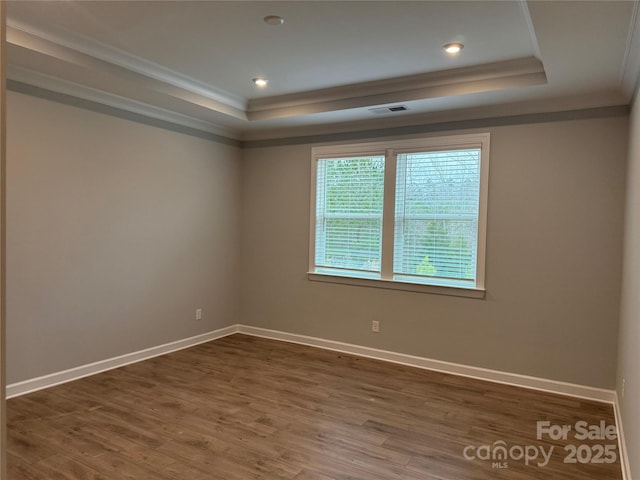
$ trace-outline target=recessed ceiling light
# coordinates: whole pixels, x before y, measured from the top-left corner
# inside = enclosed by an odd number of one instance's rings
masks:
[[[443,47],[442,47],[446,53],[454,55],[460,52],[464,47],[465,46],[461,43],[450,43],[443,45]]]
[[[273,26],[278,26],[283,24],[284,23],[284,19],[282,17],[274,15],[270,15],[265,17],[264,17],[263,21],[267,24]]]
[[[252,81],[255,85],[261,88],[265,87],[267,85],[268,81],[267,79],[259,77],[255,78],[253,78]]]

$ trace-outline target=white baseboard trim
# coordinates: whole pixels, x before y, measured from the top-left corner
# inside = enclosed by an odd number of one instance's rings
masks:
[[[8,399],[47,388],[120,367],[204,343],[236,333],[239,325],[234,325],[195,336],[134,352],[84,365],[66,370],[43,376],[11,384],[6,386],[6,398]]]
[[[615,391],[529,376],[499,371],[404,354],[341,342],[262,328],[243,325],[238,325],[238,333],[244,334],[332,350],[384,361],[457,375],[530,389],[608,403],[615,403]]]
[[[608,403],[613,405],[618,434],[619,449],[623,480],[631,480],[631,475],[622,422],[618,397],[615,391],[506,372],[459,364],[356,345],[337,341],[244,325],[236,324],[199,335],[62,371],[28,380],[7,385],[6,390],[7,399],[12,398],[130,364],[138,362],[238,333],[315,347],[430,370],[541,391]]]
[[[622,473],[622,480],[632,480],[630,466],[624,433],[623,424],[621,414],[621,409],[617,392],[615,394],[614,411],[618,437],[618,446],[620,454],[620,461]]]
[[[488,369],[410,355],[341,342],[285,332],[244,325],[236,324],[221,329],[154,347],[39,377],[7,385],[6,390],[6,398],[12,398],[22,395],[151,358],[234,334],[239,333],[326,349],[399,364],[488,381],[608,403],[616,405],[616,395],[615,391]]]

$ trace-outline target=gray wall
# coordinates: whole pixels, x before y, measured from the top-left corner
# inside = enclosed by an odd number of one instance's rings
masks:
[[[627,182],[627,191],[625,219],[622,293],[617,388],[618,398],[620,402],[622,421],[630,463],[633,478],[640,478],[640,417],[638,410],[640,403],[640,103],[637,94],[631,117]],[[626,379],[624,397],[622,390],[622,379]]]
[[[309,216],[310,145],[244,149],[243,174],[241,321],[246,324],[470,365],[611,389],[615,381],[627,127],[627,118],[610,118],[491,128],[491,163],[489,195],[486,300],[481,300],[307,281]],[[381,333],[370,332],[373,319],[381,321]]]
[[[616,359],[627,126],[627,118],[609,118],[486,128],[492,133],[487,258],[487,299],[481,300],[313,282],[307,281],[310,160],[310,145],[240,149],[16,93],[9,94],[8,211],[8,370],[11,383],[195,335],[237,322],[487,368],[608,388],[614,387]],[[381,320],[381,334],[370,332],[371,319]],[[204,319],[196,322],[193,310],[204,309]]]
[[[8,97],[7,280],[7,352],[8,384],[207,332],[237,322],[239,303],[238,288],[239,149],[176,133],[11,92]],[[195,308],[203,308],[204,319],[195,321]]]

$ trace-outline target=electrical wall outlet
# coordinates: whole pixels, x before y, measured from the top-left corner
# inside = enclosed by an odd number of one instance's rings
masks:
[[[378,333],[380,330],[380,326],[379,321],[374,321],[376,320],[372,321],[372,331]]]
[[[201,320],[202,318],[202,309],[200,308],[199,307],[196,311],[195,316],[196,320]]]

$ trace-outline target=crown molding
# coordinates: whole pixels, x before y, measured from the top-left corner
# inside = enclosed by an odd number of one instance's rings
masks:
[[[601,118],[628,117],[630,110],[630,106],[625,104],[570,110],[563,110],[526,113],[514,115],[496,111],[494,116],[477,116],[466,110],[470,115],[464,115],[456,120],[445,120],[432,117],[431,121],[426,120],[421,123],[417,122],[392,126],[388,125],[382,128],[372,125],[368,128],[362,127],[339,131],[323,132],[310,129],[306,131],[296,131],[294,136],[285,136],[286,131],[280,134],[263,137],[242,137],[242,148],[262,148],[298,145],[314,145],[328,143],[350,142],[386,138],[396,138],[410,135],[441,134],[445,132],[465,131],[517,125],[594,119]]]
[[[14,65],[9,65],[7,69],[7,78],[11,81],[86,101],[93,102],[172,124],[180,125],[191,129],[232,139],[238,139],[238,132],[204,120],[181,114],[171,110],[152,105],[77,83],[55,77]]]
[[[57,30],[50,26],[44,27],[29,24],[8,18],[7,23],[7,41],[11,44],[26,38],[41,40],[40,45],[45,42],[63,47],[68,49],[125,69],[209,99],[239,110],[246,110],[247,100],[240,96],[197,80],[156,63],[74,32]]]
[[[249,121],[309,114],[416,100],[482,92],[525,86],[547,84],[547,79],[542,62],[533,56],[517,59],[414,75],[348,85],[311,91],[249,100],[247,115]]]
[[[530,37],[531,42],[534,52],[535,58],[541,59],[542,56],[538,41],[537,36],[529,8],[528,0],[519,0],[520,5],[522,10],[523,16],[527,25]]]
[[[162,76],[158,71],[145,71],[149,62],[138,67],[135,71],[126,66],[116,64],[98,57],[107,55],[103,52],[97,54],[92,45],[77,51],[73,42],[51,36],[20,24],[19,28],[12,23],[7,29],[7,45],[11,55],[10,66],[28,68],[32,70],[40,70],[52,77],[59,77],[73,82],[75,78],[67,78],[73,72],[97,80],[100,85],[90,85],[114,93],[119,93],[130,98],[182,113],[197,111],[202,112],[202,118],[220,116],[230,117],[242,121],[246,121],[244,106],[237,108],[232,101],[220,102],[210,91],[204,97],[193,84],[187,89],[173,85],[179,83],[174,77],[171,83],[156,79]],[[136,98],[141,92],[147,92],[140,98]],[[125,64],[125,59],[120,59],[119,63]],[[133,56],[126,60],[133,62]],[[132,96],[127,95],[132,91]]]
[[[251,123],[265,120],[420,100],[547,84],[547,76],[542,62],[534,56],[477,65],[276,96],[246,99],[127,52],[76,33],[40,24],[34,25],[8,18],[7,39],[11,51],[8,78],[18,83],[70,97],[111,107],[119,110],[234,140],[242,139],[251,141],[270,134],[261,129],[254,132]],[[366,130],[370,128],[366,120],[347,122],[349,128]],[[320,127],[312,125],[302,128],[305,135],[331,126]],[[282,127],[275,136],[291,137],[290,128]],[[425,123],[424,119],[413,116],[405,120],[410,124]],[[632,50],[626,55],[625,72],[631,68]],[[531,40],[538,49],[534,29],[530,24]],[[528,19],[527,0],[522,0],[522,7]],[[630,31],[630,39],[640,42],[640,34],[634,36]],[[632,25],[638,23],[636,4]]]
[[[242,122],[296,116],[407,101],[465,94],[546,83],[546,77],[542,63],[533,57],[361,83],[286,95],[258,98],[249,100],[201,82],[148,60],[75,33],[9,19],[7,29],[7,41],[13,52],[11,66],[37,71],[42,64],[44,75],[33,85],[58,91],[59,85],[52,85],[52,78],[58,76],[69,81],[68,85],[85,83],[73,77],[72,69],[81,77],[94,72],[91,95],[92,100],[99,101],[97,90],[106,90],[110,102],[115,101],[111,94],[115,95],[120,109],[127,98],[133,98],[128,110],[138,111],[143,103],[150,104],[149,110],[177,111],[178,115],[197,116],[204,121],[220,116],[231,117]],[[13,78],[18,81],[29,82],[26,78]],[[95,71],[100,74],[101,80],[96,80]],[[106,82],[105,78],[113,78],[114,82]],[[41,84],[46,76],[48,84]]]
[[[639,2],[634,2],[627,39],[625,51],[620,74],[620,84],[626,95],[633,96],[637,90],[640,73],[640,27]]]

